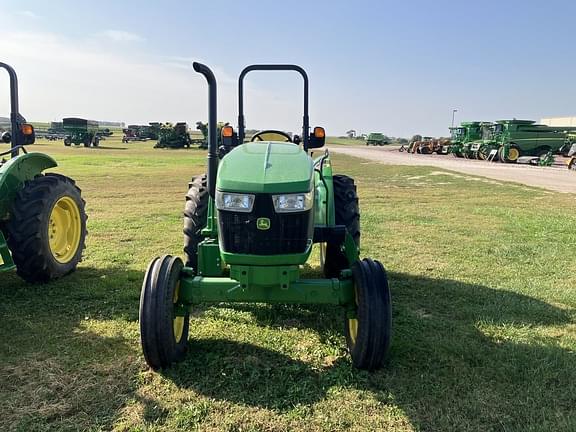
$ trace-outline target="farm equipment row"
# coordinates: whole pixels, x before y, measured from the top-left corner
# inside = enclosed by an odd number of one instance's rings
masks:
[[[463,122],[459,126],[450,128],[451,137],[437,139],[430,137],[421,137],[417,135],[412,139],[407,149],[399,149],[414,153],[429,154],[433,153],[442,154],[451,154],[456,157],[462,158],[495,161],[506,163],[521,163],[542,166],[549,166],[553,164],[555,155],[572,156],[576,153],[576,127],[554,127],[538,124],[534,121],[512,119],[493,122]]]

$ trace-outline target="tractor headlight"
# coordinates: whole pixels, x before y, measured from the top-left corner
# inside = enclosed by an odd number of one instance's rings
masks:
[[[313,204],[313,192],[307,192],[309,193],[286,194],[276,195],[272,195],[275,211],[279,213],[288,212],[299,212],[306,211],[311,209]]]
[[[251,194],[244,194],[224,192],[216,191],[216,206],[218,210],[232,211],[243,212],[251,212],[254,204],[255,195]]]

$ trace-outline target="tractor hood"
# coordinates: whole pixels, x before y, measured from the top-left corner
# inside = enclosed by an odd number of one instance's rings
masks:
[[[235,192],[262,193],[277,193],[306,192],[311,190],[313,185],[313,161],[300,147],[292,143],[268,142],[260,142],[248,143],[238,146],[223,158],[218,168],[217,189],[222,191]]]

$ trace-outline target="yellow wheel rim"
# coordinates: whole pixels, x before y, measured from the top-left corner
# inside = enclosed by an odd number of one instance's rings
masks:
[[[354,319],[348,319],[348,328],[351,342],[355,345],[356,341],[358,330],[358,321],[355,317]]]
[[[518,149],[514,148],[510,148],[508,154],[508,159],[512,161],[514,161],[518,159],[519,157],[519,153]]]
[[[184,331],[185,317],[181,316],[174,316],[173,321],[173,329],[174,337],[177,344],[181,341]],[[179,281],[175,288],[173,298],[173,304],[176,304],[178,302],[179,298],[180,283]]]
[[[82,222],[78,205],[71,197],[66,196],[59,199],[54,206],[50,214],[48,230],[49,246],[55,260],[60,263],[66,264],[73,260],[77,253],[80,245],[82,230]]]

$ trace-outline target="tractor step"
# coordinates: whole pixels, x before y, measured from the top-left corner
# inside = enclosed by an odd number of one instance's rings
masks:
[[[9,250],[4,236],[0,230],[0,272],[12,270],[15,268],[14,262],[13,261]]]

